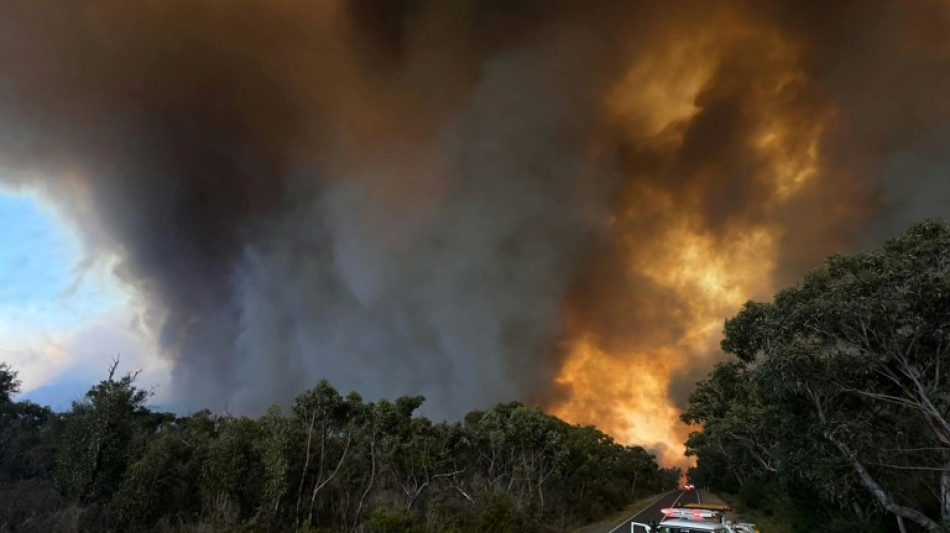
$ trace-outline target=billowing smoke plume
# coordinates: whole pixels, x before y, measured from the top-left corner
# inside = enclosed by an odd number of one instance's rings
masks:
[[[429,415],[451,417],[510,398],[542,402],[572,421],[597,423],[627,441],[675,445],[683,431],[674,423],[679,404],[716,358],[720,323],[749,297],[764,297],[828,254],[876,242],[921,217],[947,212],[950,125],[950,5],[939,0],[816,7],[787,3],[606,2],[377,0],[137,2],[95,0],[55,6],[36,4],[5,6],[0,21],[0,180],[44,191],[81,229],[89,252],[117,258],[117,274],[136,291],[147,310],[144,327],[157,334],[164,356],[174,361],[173,394],[181,408],[208,406],[250,413],[289,398],[322,377],[370,396],[427,395]]]

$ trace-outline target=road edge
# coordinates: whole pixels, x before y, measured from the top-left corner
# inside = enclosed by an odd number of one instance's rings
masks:
[[[661,499],[671,493],[677,491],[672,490],[662,493],[643,508],[624,519],[616,523],[617,524],[608,531],[612,532],[621,527],[625,523],[631,522],[633,518],[642,513],[647,509],[657,503]]]

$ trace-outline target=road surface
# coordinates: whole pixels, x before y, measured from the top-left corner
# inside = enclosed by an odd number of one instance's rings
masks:
[[[626,519],[609,532],[612,533],[630,533],[630,522],[638,522],[647,524],[652,520],[660,521],[663,517],[661,509],[677,505],[681,505],[689,503],[700,503],[700,497],[699,490],[689,491],[681,491],[677,490],[663,495],[654,502],[634,515]]]

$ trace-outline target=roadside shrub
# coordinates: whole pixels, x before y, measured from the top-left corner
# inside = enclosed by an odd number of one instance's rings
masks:
[[[365,533],[425,533],[426,529],[424,524],[420,523],[414,514],[409,512],[391,510],[384,507],[379,507],[373,511],[364,525],[364,529]]]
[[[520,533],[531,530],[530,529],[519,514],[517,509],[510,499],[501,495],[494,495],[479,515],[477,530],[495,533]]]

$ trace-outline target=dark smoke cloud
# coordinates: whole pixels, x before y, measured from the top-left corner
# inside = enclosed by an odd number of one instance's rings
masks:
[[[449,417],[502,400],[568,401],[576,391],[554,385],[569,339],[583,337],[618,359],[677,342],[706,308],[695,296],[662,285],[643,271],[673,227],[687,228],[727,247],[756,228],[768,228],[778,241],[774,278],[789,283],[826,254],[872,243],[924,215],[946,214],[950,72],[947,5],[936,1],[816,7],[792,2],[718,4],[475,0],[444,2],[417,0],[329,2],[125,2],[98,0],[62,5],[6,5],[0,14],[0,178],[10,185],[42,189],[82,229],[88,253],[118,256],[118,275],[139,293],[165,356],[174,360],[173,394],[182,409],[205,406],[253,413],[325,378],[373,397],[425,393],[430,414]],[[657,78],[675,90],[695,72],[701,74],[688,114],[653,125],[649,100],[637,100],[621,113],[610,101],[649,90]],[[777,177],[778,161],[805,154],[818,138],[815,175],[785,200]],[[719,353],[690,349],[669,388],[678,405]],[[780,133],[772,152],[757,147],[763,131],[771,127]],[[601,404],[593,418],[616,418],[618,411]]]
[[[358,2],[300,8],[294,3],[147,3],[91,2],[55,10],[20,6],[3,17],[0,67],[11,75],[0,89],[5,179],[44,189],[84,229],[88,250],[119,255],[119,275],[141,293],[166,356],[174,359],[173,395],[184,408],[208,405],[246,413],[283,400],[325,376],[342,389],[356,389],[372,396],[425,393],[435,414],[453,416],[494,401],[542,394],[558,369],[549,359],[557,338],[563,299],[588,236],[604,214],[612,184],[609,157],[589,158],[588,145],[596,135],[597,38],[582,28],[562,34],[542,19],[548,4],[529,3],[512,10],[499,3],[445,5],[411,2]]]

